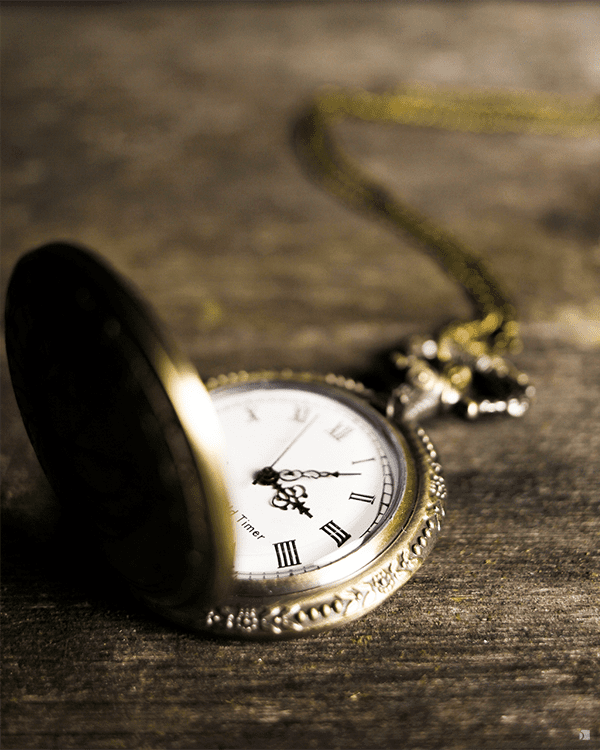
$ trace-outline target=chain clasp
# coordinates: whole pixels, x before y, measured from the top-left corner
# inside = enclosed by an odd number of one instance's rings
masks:
[[[497,351],[506,349],[502,339],[491,344],[485,320],[452,325],[442,331],[438,338],[411,337],[402,351],[392,351],[391,358],[396,368],[402,373],[403,382],[391,392],[387,406],[387,417],[418,421],[442,412],[452,411],[470,420],[484,415],[503,414],[518,418],[527,411],[536,391],[528,377]],[[480,326],[478,331],[473,330],[474,326]]]

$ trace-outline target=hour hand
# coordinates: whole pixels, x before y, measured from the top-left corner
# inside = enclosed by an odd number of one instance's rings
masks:
[[[296,485],[285,487],[279,482],[283,481],[280,473],[271,466],[268,466],[257,472],[254,477],[253,484],[258,484],[271,487],[277,491],[276,495],[271,499],[271,504],[278,509],[285,510],[292,508],[296,509],[299,513],[312,518],[309,508],[305,504],[302,499],[308,497],[305,488],[301,485]],[[297,472],[291,472],[295,478]]]
[[[254,477],[253,484],[269,486],[276,490],[277,494],[271,499],[271,503],[274,507],[284,510],[294,508],[302,514],[312,517],[312,515],[301,498],[306,498],[307,494],[304,486],[300,484],[284,487],[282,482],[292,482],[302,478],[309,478],[314,479],[326,477],[336,477],[350,475],[358,475],[358,472],[351,473],[310,470],[285,470],[277,471],[271,466],[267,466],[257,472]]]
[[[271,504],[278,509],[285,510],[292,508],[296,510],[302,515],[306,515],[311,518],[313,517],[311,512],[302,499],[308,497],[305,488],[301,485],[295,485],[288,487],[284,487],[280,485],[275,487],[277,494],[271,500]]]

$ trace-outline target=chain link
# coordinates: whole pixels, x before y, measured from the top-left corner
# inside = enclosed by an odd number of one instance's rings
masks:
[[[332,126],[346,118],[381,123],[388,123],[480,133],[520,133],[584,137],[600,134],[600,101],[567,99],[549,94],[528,92],[460,91],[413,84],[391,93],[378,94],[360,90],[352,92],[335,89],[324,90],[299,119],[294,130],[294,144],[300,160],[311,176],[329,192],[356,210],[385,221],[412,236],[463,289],[473,305],[476,317],[467,321],[455,321],[443,329],[436,340],[415,338],[391,357],[405,379],[393,392],[388,410],[391,415],[411,419],[422,418],[443,409],[454,408],[470,418],[486,413],[504,413],[518,417],[526,411],[534,390],[526,377],[504,358],[505,353],[518,352],[521,346],[515,308],[481,259],[459,239],[391,194],[346,157],[337,146],[332,134]]]

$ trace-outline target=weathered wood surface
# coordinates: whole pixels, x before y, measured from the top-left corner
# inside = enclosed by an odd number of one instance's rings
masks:
[[[446,528],[431,559],[409,585],[380,610],[354,625],[317,638],[267,645],[211,640],[175,630],[140,609],[87,559],[85,545],[74,546],[33,456],[17,414],[2,353],[3,419],[3,748],[573,748],[581,730],[590,730],[590,748],[600,741],[598,594],[600,435],[600,145],[598,140],[478,136],[413,129],[352,126],[343,130],[346,145],[417,207],[446,223],[479,250],[514,297],[524,317],[525,349],[518,362],[538,384],[538,401],[525,420],[469,425],[447,419],[429,427],[442,455],[450,491]],[[315,89],[329,83],[380,89],[408,79],[455,85],[538,89],[567,94],[598,94],[600,9],[592,4],[491,3],[248,4],[16,5],[3,7],[3,289],[18,255],[37,244],[62,237],[99,250],[142,289],[203,374],[266,367],[362,372],[373,356],[410,330],[426,330],[468,309],[456,289],[410,243],[352,214],[305,179],[288,145],[292,118]]]

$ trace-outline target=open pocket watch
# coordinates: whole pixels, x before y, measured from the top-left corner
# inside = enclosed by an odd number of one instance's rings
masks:
[[[382,602],[418,569],[435,542],[444,512],[445,489],[435,451],[424,430],[386,416],[387,400],[342,377],[284,372],[239,373],[210,380],[205,388],[193,367],[164,337],[146,306],[120,277],[93,253],[68,244],[51,244],[25,255],[16,266],[7,294],[6,339],[13,388],[31,441],[56,495],[91,520],[109,561],[127,580],[136,595],[157,612],[188,628],[249,638],[282,637],[313,632],[357,618]]]
[[[471,419],[481,414],[523,415],[533,394],[531,384],[504,357],[518,342],[514,310],[482,263],[463,245],[375,185],[336,150],[328,128],[340,116],[417,123],[420,110],[425,124],[446,127],[453,111],[457,127],[467,122],[472,129],[490,130],[490,102],[460,94],[448,111],[449,93],[408,89],[393,95],[326,93],[301,117],[293,134],[297,152],[307,169],[334,195],[414,236],[467,292],[478,314],[473,320],[448,325],[437,338],[414,339],[391,356],[398,379],[386,393],[377,393],[345,377],[286,372],[233,373],[202,383],[195,369],[163,334],[146,306],[124,280],[93,253],[69,244],[49,244],[22,257],[9,283],[6,308],[6,344],[14,392],[31,442],[57,496],[88,517],[109,561],[150,608],[186,628],[244,638],[280,638],[313,633],[348,622],[369,612],[405,583],[421,565],[435,543],[444,514],[445,485],[435,449],[419,422],[438,411],[452,409]],[[498,119],[500,130],[544,129],[565,121],[570,110],[555,115],[556,100],[535,102],[514,96]],[[587,132],[580,119],[563,129]],[[598,128],[598,112],[592,111],[590,122]],[[436,111],[443,120],[432,124]]]

